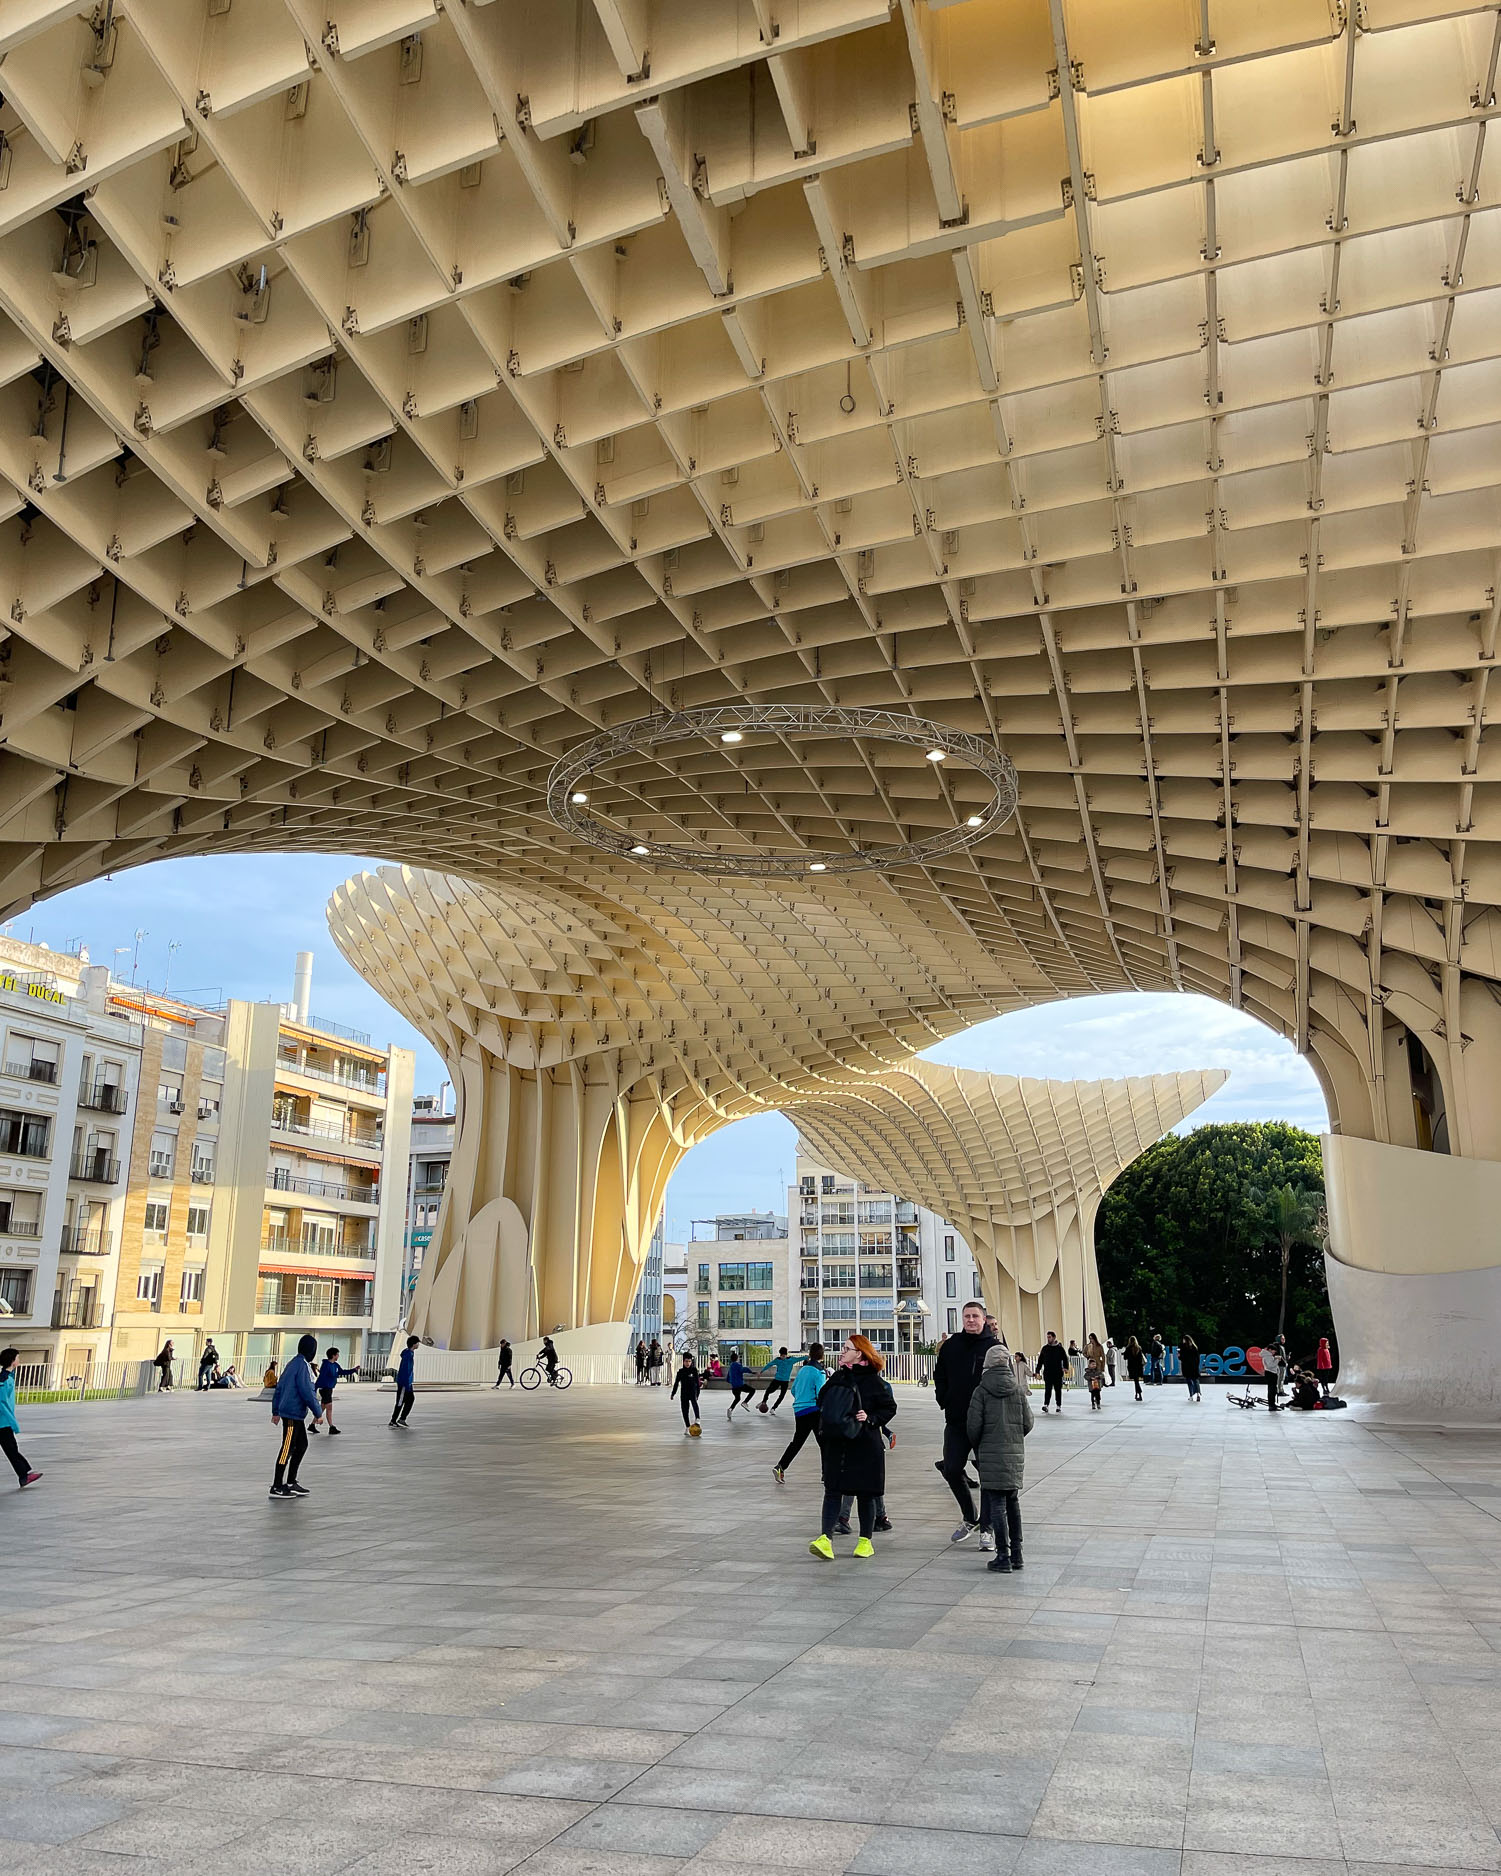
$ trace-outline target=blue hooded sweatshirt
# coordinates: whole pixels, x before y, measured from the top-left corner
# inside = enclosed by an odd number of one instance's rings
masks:
[[[358,1371],[344,1368],[335,1360],[325,1357],[318,1370],[316,1384],[318,1389],[332,1392],[340,1379],[354,1375]]]
[[[15,1375],[13,1369],[6,1372],[0,1380],[0,1427],[15,1432],[19,1431],[15,1408]]]
[[[415,1350],[404,1347],[399,1360],[396,1381],[397,1388],[401,1390],[414,1390],[414,1366]]]
[[[746,1370],[739,1358],[735,1358],[730,1361],[728,1372],[728,1380],[732,1390],[740,1390],[745,1384]]]
[[[794,1403],[794,1416],[798,1417],[818,1412],[818,1398],[826,1379],[824,1369],[816,1364],[805,1361],[797,1369],[793,1377],[792,1388]]]
[[[305,1414],[311,1412],[316,1418],[322,1410],[316,1394],[313,1373],[307,1358],[299,1354],[288,1360],[277,1383],[273,1401],[273,1415],[284,1421],[302,1421]]]

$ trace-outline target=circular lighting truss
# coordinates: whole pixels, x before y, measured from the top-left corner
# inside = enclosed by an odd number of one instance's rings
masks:
[[[548,779],[547,808],[554,822],[595,847],[653,867],[727,877],[785,877],[810,873],[835,874],[922,864],[972,845],[1009,820],[1017,807],[1018,785],[1014,766],[987,740],[919,717],[878,708],[729,704],[643,718],[590,739],[556,762]],[[843,740],[864,739],[914,746],[936,767],[952,758],[981,774],[993,790],[991,802],[956,825],[915,842],[854,851],[808,850],[796,853],[718,853],[703,845],[662,844],[605,826],[588,812],[589,779],[621,758],[652,753],[667,745],[689,741],[737,745],[750,736],[790,736]]]

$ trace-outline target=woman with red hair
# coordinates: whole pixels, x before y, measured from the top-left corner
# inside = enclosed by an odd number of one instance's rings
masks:
[[[853,1553],[859,1559],[875,1555],[871,1539],[879,1499],[884,1495],[885,1447],[881,1431],[896,1414],[896,1401],[882,1374],[884,1358],[863,1333],[849,1335],[836,1367],[819,1394],[820,1430],[824,1492],[821,1534],[809,1544],[811,1553],[828,1561],[835,1557],[831,1539],[840,1518],[842,1496],[852,1493],[858,1506],[860,1534]]]

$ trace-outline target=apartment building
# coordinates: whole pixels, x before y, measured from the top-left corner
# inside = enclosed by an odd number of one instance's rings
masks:
[[[754,1211],[694,1221],[686,1250],[693,1312],[686,1327],[690,1341],[706,1355],[717,1351],[723,1361],[731,1348],[739,1348],[747,1362],[762,1364],[782,1345],[796,1346],[796,1327],[789,1270],[788,1220],[785,1215]]]
[[[665,1224],[660,1219],[650,1243],[631,1313],[631,1346],[643,1339],[649,1344],[654,1338],[668,1346],[671,1333],[676,1324],[676,1311],[667,1292],[667,1273],[669,1268],[682,1268],[686,1258],[686,1245],[664,1241]]]
[[[404,1321],[413,1291],[436,1226],[446,1186],[456,1133],[456,1115],[446,1107],[447,1084],[435,1095],[416,1096],[412,1104],[399,1320]]]
[[[125,1149],[132,1135],[142,1043],[140,1026],[107,1006],[108,971],[89,964],[86,950],[73,955],[0,937],[0,1319],[0,1336],[21,1349],[21,1360],[83,1381],[108,1358],[110,1318],[126,1200]]]
[[[851,1330],[860,1329],[882,1352],[893,1352],[958,1331],[963,1302],[981,1295],[978,1271],[964,1241],[942,1218],[893,1193],[875,1191],[816,1161],[799,1143],[796,1187],[789,1190],[789,1215],[796,1220],[800,1338],[836,1347]]]

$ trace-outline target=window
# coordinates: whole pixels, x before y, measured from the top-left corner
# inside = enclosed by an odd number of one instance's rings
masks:
[[[324,1255],[334,1255],[338,1234],[338,1221],[331,1215],[304,1213],[300,1246],[302,1250]]]
[[[944,1262],[953,1262],[955,1257],[955,1240],[952,1234],[944,1236],[943,1242]]]
[[[697,1307],[698,1313],[698,1321],[701,1327],[706,1326],[708,1322],[709,1314],[709,1306],[707,1302],[699,1302]]]
[[[772,1325],[772,1305],[770,1301],[750,1301],[745,1305],[746,1315],[746,1327],[750,1329],[770,1329]]]
[[[863,1320],[879,1319],[889,1321],[894,1320],[894,1299],[888,1295],[883,1297],[862,1296],[860,1300],[860,1313]]]
[[[952,1298],[957,1296],[957,1281],[956,1272],[950,1270],[945,1272],[945,1296]]]
[[[223,1081],[226,1069],[226,1051],[218,1048],[206,1048],[203,1053],[201,1073],[204,1078],[215,1081]]]
[[[171,1180],[175,1161],[176,1136],[168,1133],[159,1133],[152,1136],[149,1152],[149,1176],[154,1179]]]
[[[27,1269],[0,1271],[0,1299],[9,1305],[12,1313],[16,1315],[29,1315],[31,1311],[31,1293],[34,1271]]]
[[[769,1262],[741,1263],[720,1263],[718,1277],[718,1287],[721,1292],[729,1291],[733,1292],[767,1290],[772,1288],[772,1266]]]
[[[748,1306],[742,1302],[721,1302],[719,1309],[719,1326],[722,1331],[747,1327],[746,1311]]]
[[[824,1266],[824,1283],[826,1288],[843,1288],[854,1289],[856,1285],[856,1266],[852,1263],[831,1263]]]
[[[889,1288],[892,1282],[892,1266],[888,1263],[867,1263],[861,1262],[859,1269],[860,1284],[862,1288]]]
[[[811,1196],[816,1193],[816,1180],[812,1175],[800,1177],[799,1190],[802,1195]]]
[[[207,1238],[210,1226],[210,1207],[206,1205],[198,1205],[190,1204],[187,1209],[187,1223],[186,1227],[189,1238]]]
[[[831,1174],[825,1174],[821,1176],[821,1190],[825,1193],[830,1193],[834,1191],[835,1187],[835,1176]]]
[[[190,1269],[184,1269],[181,1278],[180,1300],[183,1305],[202,1302],[205,1270],[201,1267]]]
[[[978,1271],[973,1273],[973,1297],[978,1300],[983,1300],[983,1295],[981,1281]]]
[[[298,1277],[296,1283],[295,1314],[333,1315],[337,1310],[337,1284],[331,1279],[306,1278]]]
[[[0,1236],[36,1238],[41,1235],[43,1194],[33,1191],[0,1191]]]
[[[55,1042],[47,1042],[12,1032],[7,1041],[4,1056],[5,1073],[19,1078],[52,1084],[57,1083],[60,1063],[60,1045]]]
[[[20,1111],[0,1109],[0,1153],[18,1157],[43,1158],[48,1156],[50,1123],[47,1116],[34,1116]]]
[[[952,1334],[958,1333],[958,1313],[956,1309],[951,1308],[946,1311],[947,1321],[947,1333]]]
[[[260,1276],[257,1287],[256,1310],[258,1314],[278,1315],[282,1313],[282,1284],[279,1276]]]
[[[168,1231],[170,1208],[169,1203],[164,1201],[148,1201],[145,1206],[143,1224],[144,1230],[149,1233],[164,1234]]]
[[[215,1158],[213,1141],[195,1141],[192,1150],[190,1173],[191,1182],[199,1184],[212,1183],[214,1178]]]
[[[217,1120],[220,1114],[221,1106],[220,1100],[216,1097],[200,1095],[197,1104],[197,1117],[201,1120]]]
[[[161,1265],[142,1266],[138,1273],[136,1297],[138,1301],[148,1302],[152,1307],[159,1307],[163,1272]]]
[[[182,1112],[182,1085],[180,1079],[162,1080],[158,1085],[157,1098],[159,1103],[167,1105],[172,1111]]]
[[[823,1313],[825,1321],[854,1323],[857,1316],[857,1305],[855,1296],[834,1297],[825,1295],[823,1302]]]

